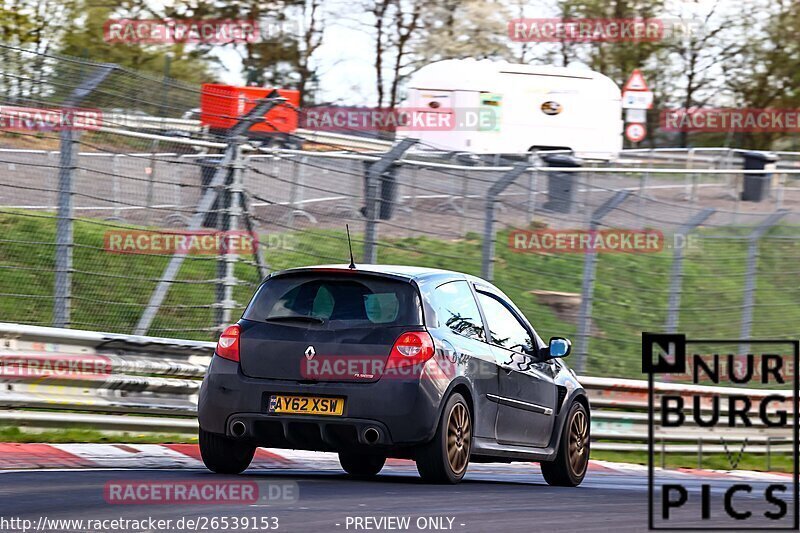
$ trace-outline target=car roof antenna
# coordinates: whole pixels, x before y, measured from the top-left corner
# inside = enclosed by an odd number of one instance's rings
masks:
[[[349,224],[346,224],[346,228],[348,240],[348,244],[350,256],[350,260],[349,269],[356,269],[356,266],[354,260],[352,246],[349,229]]]

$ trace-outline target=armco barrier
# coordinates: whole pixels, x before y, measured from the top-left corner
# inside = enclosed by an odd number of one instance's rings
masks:
[[[167,433],[195,432],[196,395],[215,343],[94,332],[0,323],[0,414],[0,424],[36,427],[56,427],[87,426],[103,430],[121,429]],[[92,413],[94,417],[86,418],[86,413]]]
[[[196,396],[215,343],[0,323],[0,424],[36,428],[87,427],[105,431],[128,431],[177,434],[196,434]],[[588,393],[592,406],[592,436],[594,449],[645,452],[648,448],[647,381],[584,377],[580,379]],[[656,453],[737,453],[744,443],[747,453],[785,453],[793,449],[789,430],[770,428],[755,418],[751,427],[721,431],[717,429],[700,427],[690,423],[664,437],[656,433]],[[791,402],[793,392],[656,383],[656,391],[674,394],[717,394],[724,398],[731,394],[745,394],[754,401],[776,392]]]

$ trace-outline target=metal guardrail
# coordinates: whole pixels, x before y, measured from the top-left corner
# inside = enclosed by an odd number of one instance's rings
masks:
[[[682,148],[628,149],[622,150],[614,162],[618,165],[637,165],[653,168],[664,164],[683,167],[688,170],[695,170],[707,168],[723,168],[741,167],[741,155],[748,150],[725,148],[702,148]],[[198,119],[166,118],[142,115],[115,113],[103,114],[100,126],[107,129],[126,129],[161,132],[182,132],[192,134],[200,134],[204,128]],[[310,143],[334,148],[370,152],[386,152],[394,145],[393,141],[377,139],[343,133],[320,131],[299,128],[294,132],[297,136]],[[780,170],[800,169],[800,152],[786,151],[772,152],[780,156],[781,160],[777,165]],[[437,152],[431,148],[422,152],[432,156],[452,155],[451,152]],[[530,154],[504,154],[510,156],[518,156],[528,158]]]
[[[192,435],[197,429],[196,415],[197,393],[215,343],[0,323],[0,424],[34,428],[86,427],[106,431],[128,431]],[[592,404],[592,429],[593,447],[598,450],[642,452],[648,450],[648,384],[641,380],[584,377],[580,379],[588,393]],[[768,427],[756,419],[751,427],[722,432],[689,423],[665,437],[655,436],[657,453],[726,453],[739,450],[743,442],[751,454],[789,453],[793,446],[788,431]],[[754,400],[772,394],[782,394],[788,402],[793,401],[793,392],[657,383],[656,393],[718,395],[744,394]]]
[[[101,122],[101,128],[116,128],[149,131],[174,132],[182,132],[192,134],[199,134],[204,130],[200,120],[192,119],[162,118],[150,116],[113,113],[103,115]],[[294,132],[299,137],[310,143],[333,147],[340,147],[344,149],[384,152],[391,148],[393,142],[353,135],[331,132],[316,131],[299,128]]]
[[[34,427],[89,427],[101,430],[123,430],[164,433],[196,433],[196,395],[215,343],[117,334],[0,323],[0,424]]]

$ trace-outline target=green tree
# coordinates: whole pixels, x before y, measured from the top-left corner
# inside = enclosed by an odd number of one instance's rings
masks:
[[[649,68],[650,60],[664,46],[664,42],[656,41],[651,42],[645,41],[634,42],[622,41],[593,41],[579,46],[583,53],[576,57],[585,61],[591,68],[604,74],[614,80],[621,87],[635,68],[646,69],[649,78],[656,79],[659,69]],[[591,19],[649,19],[658,17],[664,10],[664,0],[560,0],[558,10],[568,18]]]
[[[163,18],[163,13],[153,12],[145,0],[124,0],[114,5],[103,3],[99,0],[78,0],[82,16],[73,19],[60,48],[62,53],[104,63],[111,63],[160,76],[167,74],[172,78],[196,84],[215,80],[213,70],[214,60],[209,58],[206,51],[196,47],[181,43],[149,44],[108,42],[105,33],[105,26],[110,19],[144,19]]]
[[[724,65],[725,84],[733,103],[736,107],[762,109],[768,108],[785,109],[797,109],[800,105],[800,19],[800,3],[789,1],[770,2],[762,1],[756,3],[743,5],[740,17],[751,22],[740,34],[735,53]],[[785,133],[754,132],[740,134],[738,144],[748,148],[765,149],[790,142],[790,136]]]
[[[322,0],[274,0],[267,2],[260,0],[231,0],[227,1],[203,0],[195,3],[177,3],[164,14],[176,18],[188,18],[238,20],[256,21],[259,29],[259,38],[246,42],[232,42],[221,46],[234,50],[240,59],[246,84],[250,85],[297,89],[301,94],[301,102],[309,103],[311,97],[308,93],[308,85],[317,75],[311,58],[321,44],[324,15]],[[220,45],[203,44],[197,47],[212,56]]]
[[[422,61],[428,62],[446,59],[462,59],[466,58],[487,59],[511,59],[513,55],[510,46],[510,39],[508,33],[508,21],[512,18],[511,11],[505,4],[495,0],[443,0],[434,4],[428,5],[425,14],[423,32],[417,51]]]

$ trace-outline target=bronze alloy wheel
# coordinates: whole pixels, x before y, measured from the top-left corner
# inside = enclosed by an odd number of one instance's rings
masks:
[[[461,475],[466,468],[469,460],[470,453],[471,437],[470,417],[466,406],[462,403],[455,403],[450,412],[448,419],[447,442],[447,451],[449,463],[452,470],[456,475]]]
[[[445,483],[452,484],[460,482],[467,470],[471,451],[472,431],[471,412],[465,399],[459,392],[453,392],[447,399],[441,413],[434,436],[430,441],[421,446],[416,450],[415,457],[417,468],[423,480],[428,483]]]
[[[569,460],[573,473],[577,476],[582,476],[588,464],[589,452],[588,430],[589,428],[587,417],[585,411],[581,410],[577,410],[572,418],[569,436]]]

